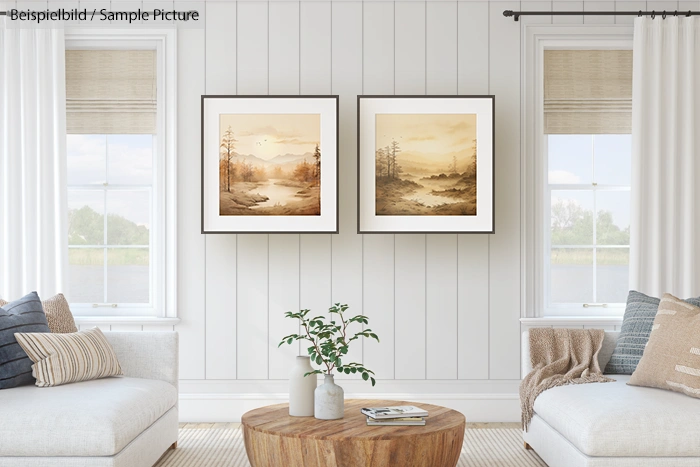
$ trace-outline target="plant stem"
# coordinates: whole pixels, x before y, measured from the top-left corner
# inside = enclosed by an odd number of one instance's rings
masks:
[[[301,323],[304,328],[308,337],[308,340],[310,340],[314,346],[315,350],[316,348],[317,355],[321,356],[322,355],[320,350],[316,342],[314,341],[309,332],[308,325],[307,323]],[[328,370],[328,374],[332,374],[331,373],[332,368],[329,367],[327,363],[323,360]]]

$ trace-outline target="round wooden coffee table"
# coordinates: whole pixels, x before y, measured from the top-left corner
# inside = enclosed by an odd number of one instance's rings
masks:
[[[289,417],[287,404],[272,405],[250,411],[243,415],[242,422],[246,451],[252,467],[422,467],[453,467],[457,464],[462,446],[466,424],[465,418],[461,413],[444,407],[413,402],[374,400],[346,400],[344,418],[339,420],[318,420],[312,417]],[[394,406],[398,405],[414,405],[425,409],[430,413],[425,426],[379,427],[366,425],[366,417],[359,412],[362,407]]]

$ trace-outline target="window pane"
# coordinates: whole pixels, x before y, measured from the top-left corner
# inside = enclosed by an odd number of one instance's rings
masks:
[[[69,190],[68,195],[68,224],[69,228],[68,239],[69,245],[104,245],[104,191],[100,190]]]
[[[67,139],[67,184],[69,185],[103,184],[106,180],[106,140],[105,135],[84,135],[68,134]]]
[[[551,196],[551,245],[593,245],[593,191],[575,191],[553,190]]]
[[[149,234],[151,210],[149,191],[108,191],[107,196],[107,210],[108,214],[107,225],[107,244],[112,245],[149,245]]]
[[[153,135],[109,135],[107,139],[108,143],[108,180],[109,184],[132,185],[152,185],[153,153]]]
[[[603,249],[598,249],[596,253],[596,274],[597,302],[602,303],[625,303],[626,301],[629,289],[629,248],[607,248]]]
[[[108,282],[107,303],[149,303],[150,279],[149,248],[120,248],[115,249],[109,248],[108,255],[107,278]]]
[[[597,244],[606,245],[629,245],[630,227],[630,191],[597,191],[596,196],[597,218],[596,229]]]
[[[548,135],[548,160],[549,184],[588,184],[592,183],[592,135]]]
[[[550,295],[552,303],[591,303],[593,299],[593,249],[583,248],[578,249],[553,248],[551,252],[551,286]]]
[[[595,161],[595,170],[594,181],[600,185],[620,185],[629,186],[631,183],[631,135],[594,135]]]
[[[72,303],[103,303],[104,299],[104,249],[100,248],[69,248],[69,267],[68,300]]]

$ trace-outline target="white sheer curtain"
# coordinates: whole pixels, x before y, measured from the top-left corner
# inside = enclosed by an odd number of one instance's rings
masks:
[[[65,122],[65,43],[63,29],[50,29],[6,27],[4,18],[0,22],[0,296],[10,301],[34,290],[47,297],[63,290],[67,264],[67,210]]]
[[[695,17],[635,18],[633,59],[632,176],[632,195],[630,287],[657,296],[667,291],[683,298],[700,295],[700,18]]]

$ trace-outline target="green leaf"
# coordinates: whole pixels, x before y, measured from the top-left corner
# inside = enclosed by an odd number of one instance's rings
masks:
[[[316,364],[321,365],[323,362],[323,360],[321,356],[317,356],[316,360]]]
[[[353,374],[357,373],[357,368],[352,368],[351,370]]]
[[[344,368],[344,372],[345,374],[349,374],[351,373],[351,369],[347,367]]]
[[[363,380],[367,381],[369,378],[369,374],[365,372],[362,375]]]
[[[341,366],[341,359],[339,358],[334,357],[334,360],[333,360],[337,366]]]
[[[371,377],[370,378],[372,386],[375,386],[376,383],[375,378]]]
[[[287,344],[290,344],[291,346],[291,344],[294,340],[295,339],[291,337],[287,340]]]

